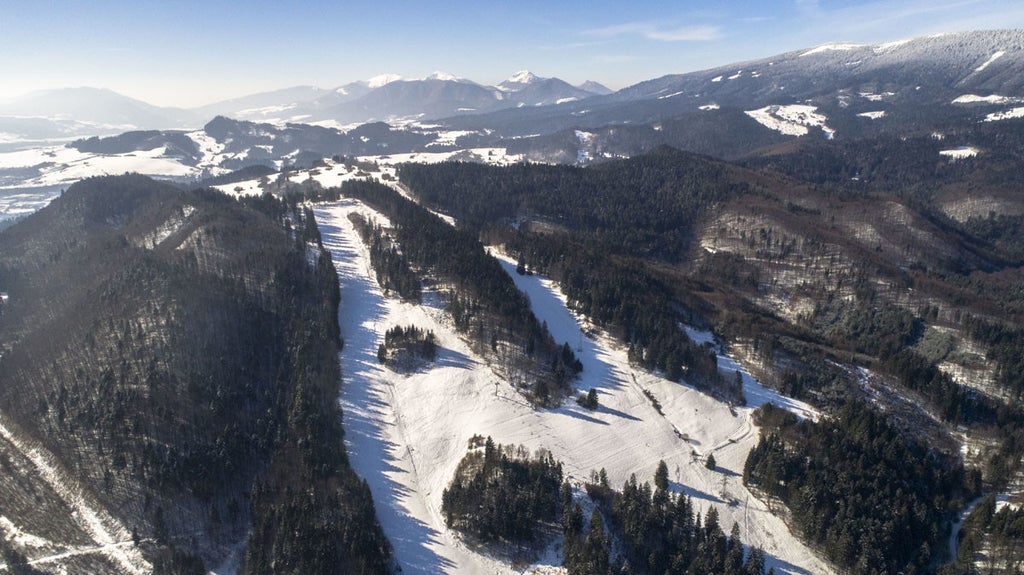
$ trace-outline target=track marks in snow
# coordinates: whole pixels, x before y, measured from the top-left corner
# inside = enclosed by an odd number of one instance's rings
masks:
[[[365,248],[347,217],[350,212],[358,211],[386,226],[388,220],[351,199],[317,208],[316,215],[325,245],[331,252],[341,283],[340,322],[345,345],[340,356],[343,374],[341,399],[348,452],[354,469],[369,482],[380,522],[391,542],[404,573],[430,573],[451,572],[457,563],[438,552],[456,547],[436,525],[440,520],[439,512],[431,509],[427,497],[433,494],[434,487],[423,482],[418,472],[416,448],[404,413],[393,408],[399,402],[392,378],[396,375],[377,363],[376,350],[388,328],[399,323],[430,323],[424,311],[421,318],[396,318],[396,310],[413,307],[385,298],[374,278]],[[468,361],[441,349],[437,364],[460,364]],[[464,563],[472,558],[456,553]]]
[[[74,510],[74,519],[93,539],[98,545],[94,547],[68,551],[49,557],[35,560],[34,562],[52,561],[62,558],[89,553],[103,553],[127,572],[134,574],[149,573],[152,567],[135,548],[127,548],[131,543],[130,532],[113,517],[87,495],[73,478],[67,474],[56,464],[53,456],[40,446],[32,445],[16,436],[6,425],[0,422],[0,436],[26,457],[38,471],[40,478]]]

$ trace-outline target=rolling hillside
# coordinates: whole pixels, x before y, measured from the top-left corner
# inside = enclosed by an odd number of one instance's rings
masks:
[[[347,466],[334,401],[339,380],[335,355],[341,343],[336,327],[336,280],[328,255],[319,251],[315,222],[274,199],[242,206],[213,191],[183,192],[140,176],[85,179],[38,213],[1,233],[0,284],[7,296],[0,321],[0,400],[4,461],[4,541],[30,565],[44,571],[68,569],[100,573],[145,572],[182,573],[244,562],[246,573],[279,572],[282,565],[294,565],[294,572],[361,567],[381,571],[388,562],[388,546],[376,529],[372,507],[335,503],[318,524],[289,514],[309,501],[291,501],[287,494],[296,489],[322,504],[338,500],[365,502],[365,487]],[[308,533],[336,534],[316,557],[307,554]],[[361,526],[347,537],[330,525],[337,522]],[[39,542],[25,547],[20,537]],[[315,453],[301,446],[317,443]]]

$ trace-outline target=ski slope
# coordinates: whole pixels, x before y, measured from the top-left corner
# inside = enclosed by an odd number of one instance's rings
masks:
[[[529,295],[538,318],[546,321],[556,341],[570,343],[585,366],[577,389],[597,391],[601,407],[589,412],[570,399],[557,409],[537,410],[501,379],[457,336],[437,294],[426,289],[422,306],[384,297],[374,280],[366,251],[346,216],[356,210],[386,225],[386,220],[358,202],[348,199],[316,207],[320,230],[338,270],[341,287],[340,325],[345,344],[341,357],[343,380],[341,397],[347,446],[354,469],[370,483],[381,524],[393,545],[403,573],[522,573],[510,566],[507,557],[493,557],[470,547],[445,527],[440,510],[442,493],[474,434],[489,435],[498,443],[549,449],[563,464],[568,479],[579,486],[595,471],[603,468],[616,489],[634,473],[640,481],[651,481],[659,459],[667,462],[673,489],[691,496],[700,512],[715,505],[726,532],[737,522],[745,543],[763,548],[777,573],[832,573],[831,568],[790,533],[783,522],[742,486],[741,473],[747,453],[757,440],[757,429],[750,420],[751,407],[732,409],[686,385],[676,384],[630,367],[624,350],[604,335],[585,336],[588,326],[568,310],[554,283],[537,276],[518,276],[510,259],[502,260],[519,287]],[[375,351],[388,327],[411,324],[434,331],[440,347],[436,362],[414,373],[398,374],[378,364]],[[560,572],[557,541],[527,572]],[[714,452],[718,470],[706,470],[703,460]],[[644,391],[658,399],[664,415],[656,411]],[[744,386],[760,387],[747,375]]]

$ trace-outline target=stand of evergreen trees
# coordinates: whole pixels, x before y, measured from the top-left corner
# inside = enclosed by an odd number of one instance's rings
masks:
[[[994,322],[981,320],[970,317],[965,323],[969,333],[972,338],[987,345],[989,349],[989,358],[995,361],[997,365],[996,383],[1008,391],[1018,396],[1024,394],[1024,330],[1011,328]]]
[[[409,261],[379,225],[368,221],[361,214],[351,213],[349,217],[363,241],[368,247],[371,261],[378,283],[387,295],[394,292],[403,299],[417,302],[421,301],[421,279],[411,268]]]
[[[735,523],[727,537],[720,525],[717,510],[710,506],[702,517],[689,497],[669,491],[668,468],[662,460],[655,474],[653,490],[649,483],[639,484],[633,475],[625,484],[621,492],[613,491],[605,482],[587,485],[588,491],[597,504],[591,516],[589,531],[584,529],[583,514],[578,502],[572,503],[571,491],[563,488],[563,514],[562,524],[565,540],[565,564],[570,575],[658,575],[666,573],[686,573],[696,575],[760,575],[764,574],[765,556],[761,549],[754,548],[745,553],[738,527]],[[609,559],[613,539],[621,542],[622,555]],[[609,519],[607,532],[603,518]]]
[[[665,148],[644,156],[585,169],[527,164],[503,167],[454,162],[431,165],[402,165],[398,174],[424,204],[453,215],[464,228],[486,234],[490,243],[502,244],[527,267],[554,278],[567,298],[570,308],[615,333],[630,350],[630,360],[648,369],[658,370],[674,382],[683,379],[734,403],[743,403],[742,393],[719,376],[715,354],[693,343],[680,328],[688,307],[680,302],[679,278],[663,279],[639,257],[678,259],[687,249],[699,217],[720,202],[747,189],[746,185],[723,175],[723,167],[706,159]],[[508,227],[520,218],[542,223],[532,226]],[[529,231],[533,226],[543,232]]]
[[[639,485],[634,475],[618,493],[610,488],[602,472],[600,482],[586,485],[591,497],[596,503],[589,522],[585,523],[581,503],[574,500],[571,487],[562,481],[562,467],[544,450],[533,457],[522,447],[496,445],[491,439],[476,438],[443,496],[442,511],[448,526],[484,543],[536,541],[546,526],[559,522],[564,536],[564,564],[570,575],[658,575],[666,573],[687,573],[695,575],[764,575],[765,555],[760,549],[745,550],[736,524],[727,536],[719,523],[717,510],[710,506],[703,517],[690,498],[670,491],[667,466],[662,461],[656,471],[654,489],[648,484]]]
[[[436,357],[437,349],[436,337],[432,331],[426,331],[414,325],[407,326],[396,326],[387,330],[385,334],[385,341],[378,347],[378,359],[382,364],[395,361],[401,363],[403,355],[409,359],[419,359],[432,362]]]
[[[555,523],[559,516],[559,491],[563,477],[562,466],[548,451],[540,451],[532,457],[524,447],[504,446],[487,437],[481,445],[471,446],[471,451],[460,461],[451,484],[443,491],[442,504],[446,525],[485,543],[502,541],[523,543],[537,540],[544,525]]]
[[[447,212],[469,229],[480,230],[500,222],[507,223],[524,216],[550,222],[554,226],[570,228],[580,237],[612,253],[676,260],[686,252],[698,217],[719,202],[748,190],[748,185],[726,174],[727,166],[707,158],[662,147],[646,154],[625,160],[608,162],[585,169],[566,166],[527,164],[499,167],[473,163],[449,162],[434,165],[404,164],[398,170],[399,179],[411,188],[425,205]]]
[[[944,459],[918,441],[908,437],[867,405],[851,401],[833,417],[818,422],[797,420],[794,415],[768,404],[755,413],[762,428],[761,438],[744,465],[743,483],[760,491],[769,502],[782,501],[791,512],[791,525],[839,566],[855,574],[888,573],[927,573],[941,555],[950,520],[960,507],[980,489],[980,476],[967,474],[961,462]]]
[[[980,573],[993,573],[1006,574],[1019,573],[1024,567],[1024,509],[1010,505],[1005,505],[997,511],[997,499],[995,495],[989,495],[977,502],[974,509],[964,522],[960,534],[958,557],[937,571],[941,575],[952,575]]]
[[[393,226],[395,238],[402,252],[411,264],[452,288],[448,295],[448,307],[457,329],[467,334],[477,351],[498,361],[515,385],[523,389],[539,405],[557,405],[568,390],[571,381],[583,367],[569,347],[556,345],[549,332],[534,316],[528,298],[519,290],[497,260],[488,254],[474,234],[451,226],[435,215],[387,186],[370,181],[349,181],[342,186],[342,193],[360,200],[387,216]]]
[[[292,320],[303,322],[304,328],[293,333],[287,349],[295,350],[287,368],[287,382],[275,403],[281,423],[272,461],[253,487],[251,498],[253,525],[246,552],[245,573],[387,573],[391,564],[391,548],[376,519],[370,487],[350,468],[342,437],[341,414],[336,404],[341,376],[337,357],[342,344],[337,320],[340,295],[337,276],[329,252],[323,247],[312,210],[305,208],[295,236],[299,238],[293,268],[284,273],[307,281],[293,281],[286,289],[295,305]],[[305,273],[307,242],[312,242],[319,253],[314,274]]]
[[[0,233],[0,283],[17,298],[0,323],[0,409],[18,428],[44,446],[64,469],[134,533],[141,550],[159,573],[205,572],[202,561],[251,532],[244,573],[386,572],[391,551],[376,521],[368,490],[347,464],[337,401],[339,379],[338,279],[311,212],[294,201],[266,196],[238,201],[213,190],[186,191],[136,175],[88,179],[72,187],[48,207]],[[35,531],[40,521],[62,522],[21,507],[6,491],[20,482],[0,482],[6,514]],[[97,572],[86,563],[70,563],[72,571]]]

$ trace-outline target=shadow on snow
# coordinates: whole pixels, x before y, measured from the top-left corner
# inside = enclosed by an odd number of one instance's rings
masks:
[[[399,451],[401,447],[388,439],[391,415],[389,402],[380,389],[371,385],[372,378],[380,369],[376,353],[387,312],[383,297],[370,275],[356,266],[359,246],[337,225],[325,207],[315,210],[325,246],[331,251],[341,284],[341,305],[339,309],[339,320],[345,344],[340,356],[343,380],[341,398],[346,445],[353,467],[370,485],[378,518],[394,549],[395,560],[400,563],[403,573],[440,573],[456,567],[453,562],[437,554],[430,546],[440,543],[441,533],[428,524],[410,515],[403,503],[416,495],[413,490],[392,478],[406,472],[400,465],[400,459],[412,453]],[[440,350],[438,365],[464,366],[470,363],[469,358],[451,350]]]

